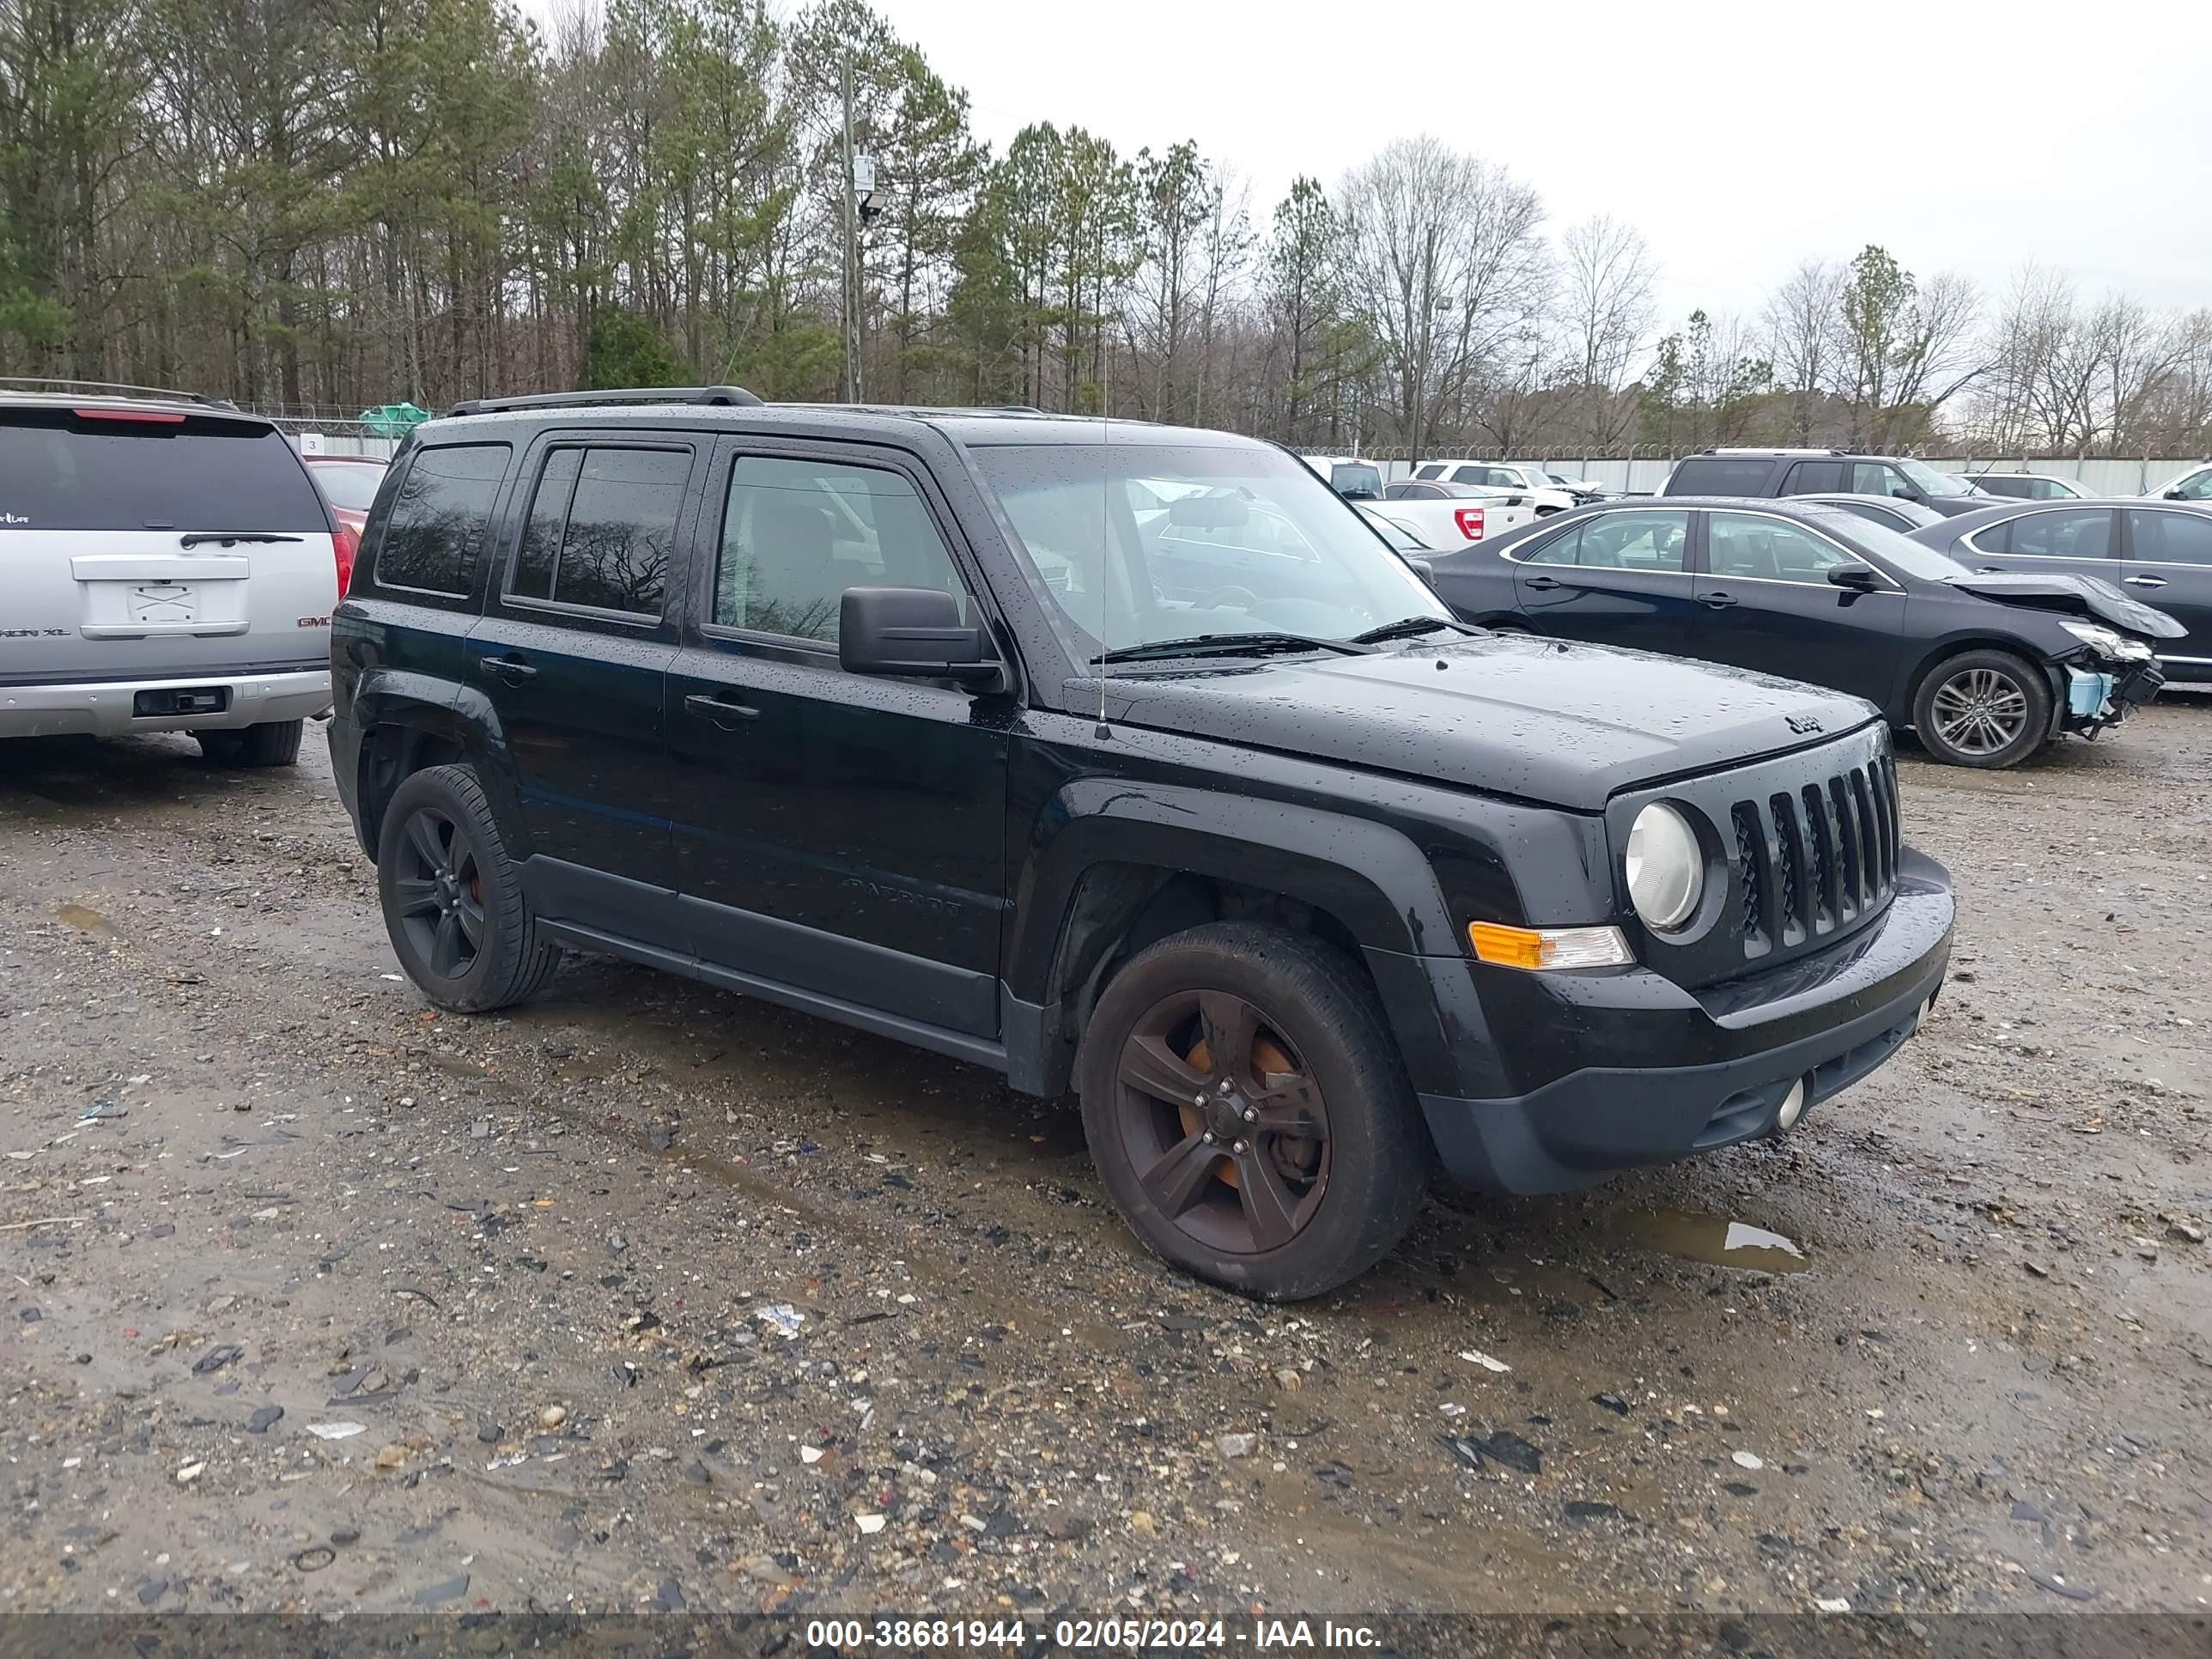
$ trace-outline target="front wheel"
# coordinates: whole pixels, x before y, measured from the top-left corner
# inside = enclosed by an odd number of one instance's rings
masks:
[[[1107,987],[1084,1032],[1079,1081],[1086,1136],[1101,1178],[1133,1229],[1158,1255],[1199,1276],[1257,1297],[1290,1300],[1323,1293],[1358,1275],[1398,1243],[1413,1220],[1425,1186],[1428,1152],[1413,1095],[1372,989],[1340,954],[1309,937],[1247,923],[1212,923],[1164,939],[1136,955]]]
[[[2053,696],[2041,671],[2008,652],[1978,648],[1948,658],[1927,672],[1914,702],[1915,729],[1923,744],[1936,759],[1952,764],[1993,770],[2013,766],[2040,749],[2051,729]]]

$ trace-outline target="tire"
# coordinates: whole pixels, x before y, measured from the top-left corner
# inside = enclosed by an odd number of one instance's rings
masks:
[[[213,763],[240,768],[268,768],[296,763],[304,731],[304,720],[288,721],[259,723],[241,729],[204,730],[193,733],[206,759]]]
[[[1087,1139],[1099,1175],[1133,1231],[1158,1255],[1202,1279],[1264,1300],[1292,1300],[1322,1294],[1363,1273],[1401,1240],[1420,1204],[1431,1157],[1412,1089],[1373,990],[1339,953],[1311,938],[1248,922],[1203,924],[1154,943],[1128,961],[1102,994],[1084,1032],[1077,1075]],[[1226,1063],[1214,1066],[1210,1040],[1220,1033]]]
[[[434,1004],[455,1012],[483,1012],[520,1003],[542,989],[560,965],[560,948],[540,939],[534,914],[523,893],[520,868],[508,858],[494,815],[471,766],[448,763],[413,773],[400,783],[383,812],[377,861],[379,895],[388,936],[404,971]]]
[[[1915,732],[1932,757],[1949,764],[1996,770],[2015,765],[2040,749],[2050,737],[2053,696],[2043,672],[2011,653],[1994,649],[1973,649],[1944,659],[1925,672],[1912,704]]]

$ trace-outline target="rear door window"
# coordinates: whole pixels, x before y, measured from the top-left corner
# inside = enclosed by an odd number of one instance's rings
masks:
[[[691,461],[689,449],[596,447],[556,447],[546,452],[507,592],[515,598],[654,618],[660,617]]]
[[[1983,551],[2002,556],[2072,559],[2104,559],[2112,554],[2112,514],[2108,509],[2057,510],[2028,514],[1983,530],[1973,536],[1972,544]]]
[[[376,584],[450,595],[467,594],[475,559],[483,540],[499,486],[511,455],[510,445],[431,446],[416,450],[386,520],[375,564]]]
[[[1913,492],[1902,473],[1895,467],[1880,462],[1858,462],[1853,464],[1852,493],[1910,498]]]
[[[1796,463],[1791,468],[1781,493],[1790,495],[1837,492],[1844,488],[1844,465],[1838,461],[1806,461]]]
[[[1764,495],[1768,477],[1773,470],[1771,460],[1759,458],[1743,459],[1699,457],[1684,460],[1678,465],[1667,487],[1666,494],[1751,496]]]
[[[1656,574],[1679,574],[1684,571],[1689,515],[1686,511],[1636,510],[1596,515],[1547,544],[1528,558],[1528,562],[1637,571]]]
[[[272,427],[249,421],[150,409],[108,411],[89,404],[85,409],[21,408],[0,411],[0,527],[36,531],[231,531],[327,535],[331,524],[323,501],[288,440]]]

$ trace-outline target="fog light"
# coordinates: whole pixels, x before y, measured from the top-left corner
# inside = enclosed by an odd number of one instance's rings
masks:
[[[1780,1106],[1777,1119],[1778,1127],[1784,1131],[1792,1127],[1802,1115],[1808,1092],[1805,1080],[1802,1078],[1794,1083]]]

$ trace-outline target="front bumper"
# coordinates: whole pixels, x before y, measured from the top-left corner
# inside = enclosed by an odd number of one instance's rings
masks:
[[[1912,1032],[1942,987],[1954,911],[1948,876],[1935,861],[1904,848],[1893,900],[1878,921],[1828,950],[1761,974],[1690,992],[1645,969],[1618,974],[1530,974],[1468,963],[1460,970],[1475,977],[1491,1052],[1485,1071],[1544,1077],[1524,1091],[1478,1098],[1423,1093],[1420,1101],[1444,1169],[1459,1183],[1480,1190],[1524,1194],[1573,1189],[1627,1167],[1669,1161],[1777,1131],[1778,1112],[1794,1084],[1806,1084],[1805,1109],[1834,1095],[1887,1060]]]
[[[2057,705],[2053,721],[2056,731],[2075,732],[2093,738],[2105,728],[2120,723],[2133,709],[2154,700],[2166,681],[2165,674],[2154,658],[2130,663],[2100,659],[2093,668],[2062,667],[2056,673]]]
[[[79,734],[112,737],[135,732],[231,729],[319,716],[332,708],[331,671],[325,665],[295,671],[187,676],[168,678],[0,686],[0,738]],[[137,714],[141,693],[224,692],[222,710],[207,714]]]

